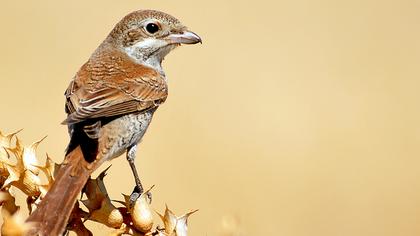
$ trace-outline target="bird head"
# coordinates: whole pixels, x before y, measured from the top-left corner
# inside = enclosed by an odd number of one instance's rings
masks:
[[[178,19],[168,14],[159,11],[151,10],[140,10],[131,13],[124,17],[114,28],[106,40],[116,46],[138,63],[146,65],[161,71],[161,63],[165,56],[173,49],[182,44],[194,44],[202,42],[200,37],[182,25]]]

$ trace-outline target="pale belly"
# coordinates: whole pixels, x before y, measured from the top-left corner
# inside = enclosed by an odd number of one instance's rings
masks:
[[[108,161],[121,155],[130,147],[135,145],[140,142],[148,127],[152,119],[155,109],[137,114],[134,113],[125,115],[114,120],[108,123],[102,127],[99,136],[99,140],[98,155],[97,159],[101,162]]]

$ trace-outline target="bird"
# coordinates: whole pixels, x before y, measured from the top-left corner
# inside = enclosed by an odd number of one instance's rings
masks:
[[[34,212],[28,217],[27,221],[35,225],[28,235],[60,235],[65,232],[67,223],[78,197],[90,175],[102,164],[125,154],[133,174],[137,189],[142,192],[143,188],[134,163],[137,148],[151,121],[156,110],[166,99],[168,95],[168,88],[167,79],[162,66],[162,62],[167,54],[182,44],[193,44],[202,43],[201,38],[195,33],[191,31],[176,18],[164,12],[153,10],[137,10],[127,15],[120,20],[105,39],[82,66],[71,81],[65,93],[65,110],[68,116],[62,123],[67,125],[70,137],[70,141],[66,150],[66,155],[53,184]]]

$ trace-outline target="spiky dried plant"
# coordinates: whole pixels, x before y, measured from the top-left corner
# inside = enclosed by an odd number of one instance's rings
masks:
[[[191,211],[179,217],[174,214],[167,206],[163,215],[157,212],[165,227],[155,226],[149,194],[153,186],[140,195],[134,192],[130,195],[124,195],[124,201],[112,200],[107,191],[103,180],[109,167],[95,178],[90,178],[82,191],[82,196],[75,205],[67,226],[67,230],[75,232],[79,236],[94,235],[85,225],[85,221],[93,221],[114,229],[110,235],[152,235],[187,236],[187,223],[188,217],[198,210]],[[15,193],[14,189],[19,189],[21,193],[26,195],[26,204],[30,214],[42,200],[54,181],[54,177],[61,164],[55,163],[47,154],[44,166],[40,163],[35,151],[44,138],[25,147],[17,136],[17,132],[4,135],[0,130],[0,203],[3,222],[1,229],[1,235],[12,236],[25,235],[33,225],[24,221],[19,212],[20,206],[16,205]],[[119,207],[115,206],[113,202],[123,204]],[[84,206],[88,211],[83,210],[80,205]],[[41,173],[46,178],[43,182]]]

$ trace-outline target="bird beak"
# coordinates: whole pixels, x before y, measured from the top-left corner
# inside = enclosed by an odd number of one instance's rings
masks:
[[[178,33],[170,34],[167,38],[171,44],[191,44],[202,43],[202,41],[200,37],[196,34],[193,32],[189,31],[185,31],[181,33]]]

